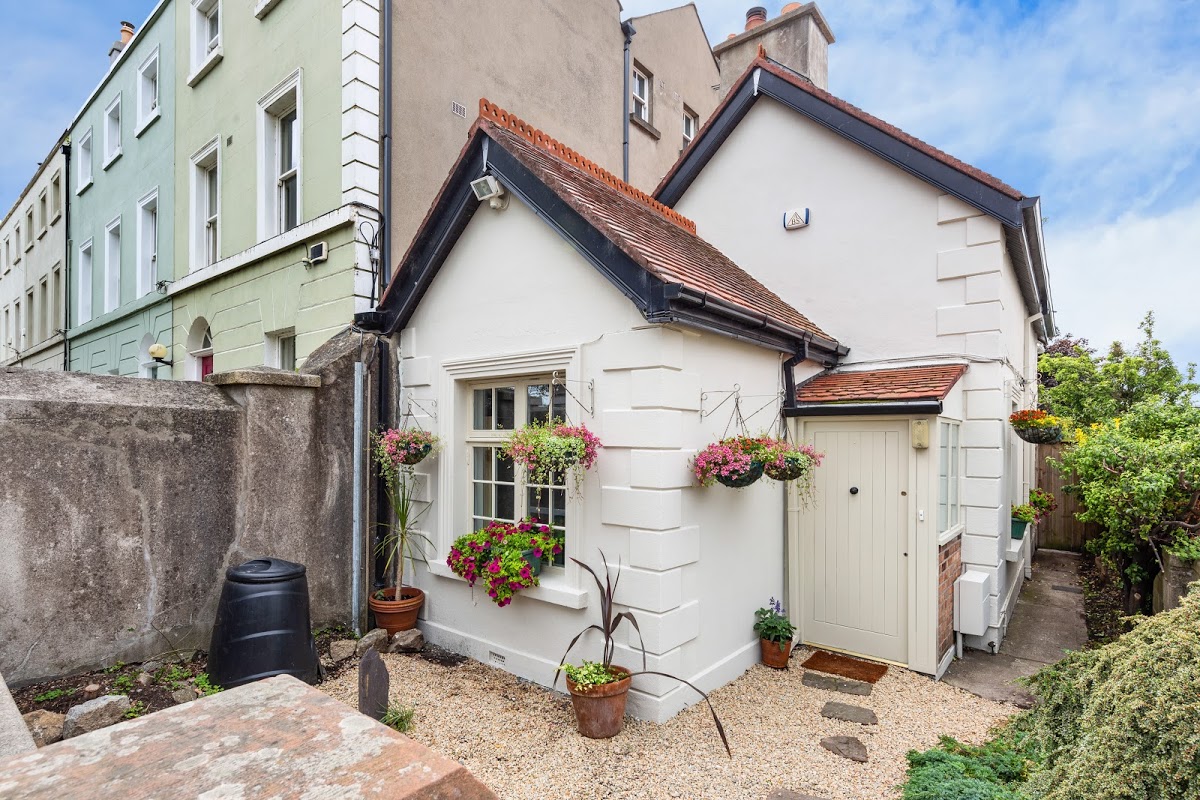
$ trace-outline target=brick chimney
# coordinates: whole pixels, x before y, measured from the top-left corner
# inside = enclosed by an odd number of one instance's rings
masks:
[[[805,76],[820,88],[828,89],[828,47],[836,40],[816,2],[799,3],[791,2],[783,6],[779,15],[771,20],[763,6],[754,6],[746,12],[746,26],[743,32],[734,34],[713,48],[720,69],[722,98],[755,58],[760,45],[764,48],[768,57]]]
[[[116,60],[133,37],[135,33],[135,26],[130,22],[122,20],[119,35],[119,40],[114,42],[110,47],[109,54],[110,64]]]

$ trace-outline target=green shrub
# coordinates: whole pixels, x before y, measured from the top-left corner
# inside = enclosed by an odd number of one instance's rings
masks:
[[[391,704],[380,721],[384,724],[401,733],[407,733],[412,727],[415,714],[415,709],[410,707],[403,706],[396,704]]]
[[[907,756],[909,764],[906,783],[903,788],[903,800],[1024,800],[1027,796],[1018,789],[1026,778],[1032,755],[1031,749],[1021,738],[1002,736],[978,747],[961,743],[950,737],[942,737],[939,747],[924,752],[910,751]]]

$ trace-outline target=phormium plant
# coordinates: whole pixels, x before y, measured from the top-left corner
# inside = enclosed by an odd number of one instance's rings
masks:
[[[593,569],[573,556],[571,560],[589,573],[597,585],[600,596],[600,623],[587,626],[572,639],[560,661],[552,686],[556,686],[559,672],[575,673],[587,681],[588,688],[623,679],[625,673],[614,671],[612,665],[615,649],[614,635],[623,622],[628,622],[637,632],[643,661],[642,670],[629,672],[630,677],[641,675],[658,675],[685,684],[700,694],[708,706],[721,741],[731,758],[731,752],[724,728],[707,694],[689,681],[667,673],[646,669],[646,652],[639,625],[632,612],[615,612],[615,595],[619,582],[621,566],[618,562],[615,579],[610,573],[604,553],[600,550],[601,560],[605,565],[605,581],[601,580]],[[603,639],[602,662],[585,662],[579,667],[566,664],[567,657],[576,644],[584,635],[593,630],[599,632]]]

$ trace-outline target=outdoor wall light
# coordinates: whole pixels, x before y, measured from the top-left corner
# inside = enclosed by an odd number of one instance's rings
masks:
[[[477,200],[482,201],[487,200],[491,209],[502,210],[508,206],[508,200],[505,190],[493,176],[488,175],[470,182],[471,188]]]
[[[166,346],[160,343],[154,343],[148,349],[148,354],[152,360],[158,364],[169,366],[173,366],[173,362],[165,359],[168,353]]]

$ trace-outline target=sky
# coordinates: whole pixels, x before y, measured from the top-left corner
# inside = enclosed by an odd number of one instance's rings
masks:
[[[1156,312],[1158,333],[1179,362],[1200,361],[1200,0],[926,0],[818,0],[837,40],[830,48],[830,91],[1033,196],[1041,196],[1053,294],[1060,329],[1102,346],[1115,339],[1136,341],[1138,323],[1148,310]],[[154,5],[154,0],[0,0],[0,28],[12,32],[0,63],[0,118],[5,120],[0,146],[0,207],[8,208],[101,77],[122,18],[140,25]],[[713,44],[742,29],[750,0],[696,0],[701,19]],[[678,0],[623,0],[624,16],[634,16],[678,5]],[[767,4],[769,17],[777,15],[782,2]]]

